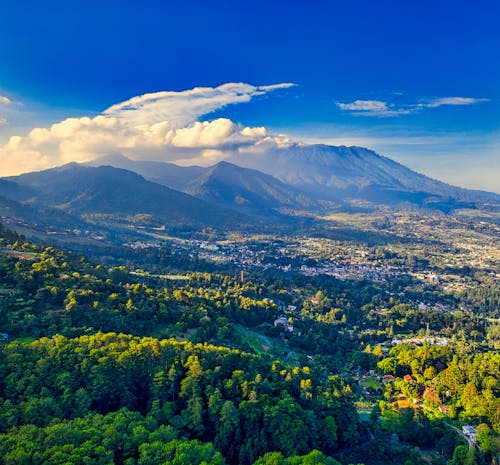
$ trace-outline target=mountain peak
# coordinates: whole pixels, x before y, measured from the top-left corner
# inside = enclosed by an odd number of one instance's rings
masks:
[[[109,164],[113,167],[115,163],[128,163],[134,161],[120,153],[114,152],[95,159],[88,163],[93,166],[97,166],[97,164],[104,165]]]
[[[472,191],[449,185],[413,171],[401,164],[364,147],[352,146],[331,146],[322,144],[306,145],[295,144],[288,147],[274,149],[262,154],[249,156],[241,154],[235,155],[228,160],[238,165],[262,171],[319,199],[345,202],[350,203],[360,201],[399,207],[410,205],[441,209],[443,202],[447,204],[444,209],[474,206],[474,202],[483,202],[489,199],[498,202],[500,197],[494,194]]]
[[[206,171],[193,181],[189,185],[185,191],[199,198],[228,207],[239,209],[244,208],[245,211],[255,213],[276,213],[276,209],[284,208],[295,209],[315,208],[316,202],[296,189],[269,175],[253,169],[241,167],[226,161],[221,161],[205,170]]]

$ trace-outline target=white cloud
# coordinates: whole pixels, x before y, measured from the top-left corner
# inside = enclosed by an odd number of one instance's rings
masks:
[[[287,83],[265,86],[254,86],[243,83],[228,83],[215,88],[205,87],[198,87],[190,90],[179,92],[169,91],[145,94],[128,100],[112,106],[103,112],[103,115],[127,120],[132,125],[151,124],[169,121],[171,128],[180,128],[195,121],[201,116],[211,113],[230,104],[249,102],[252,98],[275,90],[291,87],[295,84]]]
[[[226,118],[220,118],[213,121],[195,122],[190,126],[172,131],[172,135],[171,144],[177,147],[193,148],[200,147],[222,147],[225,145],[230,145],[250,143],[255,140],[255,134],[259,135],[254,128],[243,128]]]
[[[0,106],[4,106],[12,104],[12,100],[5,96],[1,95],[0,96]],[[5,117],[1,116],[0,117],[0,127],[1,127],[7,124],[7,120]]]
[[[351,103],[336,103],[340,108],[344,110],[355,111],[383,111],[388,110],[387,103],[383,101],[373,100],[356,100]]]
[[[446,105],[457,106],[469,105],[490,100],[483,98],[459,97],[444,97],[442,98],[436,98],[431,100],[426,103],[411,103],[399,106],[380,100],[358,100],[348,103],[337,102],[336,104],[341,110],[348,111],[353,115],[382,117],[392,117],[402,115],[415,113],[420,111],[425,108],[434,108]]]
[[[6,176],[33,170],[40,170],[72,161],[83,162],[117,151],[136,159],[160,159],[174,161],[198,158],[209,159],[219,156],[221,150],[235,150],[239,147],[263,142],[283,144],[286,139],[278,136],[269,136],[264,127],[245,127],[225,118],[220,118],[210,121],[199,121],[200,117],[230,104],[248,102],[253,98],[275,90],[289,88],[293,84],[286,83],[260,87],[241,83],[228,83],[215,88],[198,88],[181,92],[160,92],[142,95],[112,106],[96,117],[69,118],[45,128],[34,128],[25,136],[12,136],[0,149],[0,175]]]
[[[354,114],[363,116],[390,117],[397,116],[403,114],[408,114],[413,112],[412,108],[395,108],[393,105],[381,100],[355,100],[355,101],[348,103],[337,102],[337,106],[342,110],[348,111]]]
[[[428,103],[421,105],[429,108],[433,108],[442,106],[447,105],[459,106],[464,105],[470,105],[482,102],[488,101],[489,99],[482,98],[460,97],[445,97],[443,98],[438,98],[434,99]]]

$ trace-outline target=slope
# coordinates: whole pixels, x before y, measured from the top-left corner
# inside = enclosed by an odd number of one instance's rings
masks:
[[[407,203],[424,206],[438,205],[440,207],[448,201],[452,207],[471,206],[475,203],[499,202],[500,196],[485,192],[468,190],[446,184],[413,171],[402,165],[369,149],[358,147],[315,145],[295,145],[251,155],[237,154],[230,158],[233,163],[268,173],[286,183],[301,189],[319,198],[331,200],[345,200],[360,199],[376,203],[395,206]]]
[[[151,161],[138,161],[132,160],[120,154],[114,154],[102,157],[87,163],[86,165],[95,167],[102,166],[110,166],[135,172],[148,180],[171,188],[172,189],[183,191],[185,186],[204,173],[207,169],[199,166],[192,166],[184,167],[171,163]]]
[[[127,223],[132,225],[197,227],[206,226],[223,226],[238,223],[238,217],[229,211],[208,204],[191,196],[151,182],[132,172],[107,166],[95,168],[72,163],[61,167],[12,177],[7,179],[17,187],[12,189],[18,199],[35,206],[50,206],[95,222],[112,222]],[[24,191],[25,197],[21,195]]]
[[[317,202],[296,189],[285,184],[274,177],[252,169],[243,168],[227,162],[221,162],[207,169],[203,174],[186,186],[184,191],[199,198],[231,208],[261,214],[269,213],[280,209],[297,210],[313,209],[318,207]]]

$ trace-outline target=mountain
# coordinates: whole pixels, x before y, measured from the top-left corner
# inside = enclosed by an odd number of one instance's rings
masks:
[[[25,201],[31,197],[35,196],[36,194],[32,189],[27,186],[22,186],[15,182],[5,179],[0,179],[0,195],[14,201]]]
[[[192,195],[207,201],[235,209],[241,209],[251,212],[263,214],[272,210],[287,209],[298,209],[302,210],[318,208],[317,202],[294,188],[285,184],[274,177],[253,169],[243,168],[227,162],[220,162],[206,170],[203,174],[187,185],[184,190]]]
[[[121,155],[113,155],[97,159],[87,164],[94,166],[108,165],[134,171],[149,180],[183,192],[208,202],[248,213],[264,215],[275,212],[280,209],[297,210],[318,209],[318,203],[309,196],[271,176],[255,170],[241,167],[227,162],[220,162],[210,167],[201,167],[197,166],[183,167],[170,163],[133,161]]]
[[[21,185],[13,181],[4,179],[0,179],[0,217],[5,224],[21,226],[33,230],[52,230],[84,229],[89,226],[80,219],[60,209],[54,208],[48,205],[33,205],[33,201],[37,195],[36,191],[29,186]]]
[[[147,179],[194,195],[205,200],[238,210],[265,213],[272,209],[317,210],[318,201],[324,207],[325,201],[351,208],[371,209],[386,206],[397,209],[420,208],[447,212],[462,208],[499,208],[500,196],[496,194],[460,188],[429,178],[371,150],[359,146],[295,145],[252,154],[238,153],[228,158],[225,165],[204,168],[199,166],[181,167],[170,163],[133,161],[119,155],[98,159],[92,164],[108,164],[129,169],[142,175]],[[246,168],[255,171],[238,171]],[[264,179],[263,174],[272,176]]]
[[[351,202],[357,200],[393,206],[412,204],[425,207],[443,209],[458,208],[486,202],[500,202],[500,196],[486,192],[469,190],[449,185],[413,171],[402,165],[369,149],[354,146],[300,145],[296,144],[289,147],[251,155],[239,154],[234,155],[228,160],[237,165],[259,170],[275,177],[284,182],[320,199]]]
[[[56,210],[49,211],[49,209],[45,209],[43,212],[28,205],[24,205],[16,200],[0,195],[0,217],[2,222],[8,225],[30,225],[35,228],[41,226],[47,226],[57,224],[66,228],[75,226],[76,219]]]
[[[171,188],[172,189],[183,191],[187,185],[206,171],[206,167],[194,166],[183,167],[172,163],[149,161],[134,161],[120,154],[113,154],[107,156],[101,157],[85,164],[88,166],[98,167],[99,166],[111,166],[135,172],[148,180]]]
[[[56,168],[3,179],[3,196],[9,197],[6,186],[11,188],[12,195],[18,200],[37,208],[44,207],[55,208],[88,221],[104,224],[140,225],[144,226],[193,227],[197,228],[205,226],[224,227],[244,222],[244,218],[224,209],[210,205],[203,201],[161,185],[146,180],[136,173],[108,166],[90,167],[73,163]]]
[[[22,226],[26,224],[50,232],[52,227],[59,230],[80,229],[114,234],[118,230],[136,234],[144,229],[165,227],[172,231],[198,231],[206,227],[228,230],[245,228],[260,231],[271,228],[296,226],[299,214],[322,212],[339,205],[346,210],[360,209],[373,210],[385,205],[395,209],[421,209],[447,212],[466,207],[494,210],[500,205],[500,195],[458,188],[424,176],[370,150],[358,147],[337,147],[321,145],[295,146],[250,155],[238,154],[229,158],[233,163],[225,161],[210,167],[181,167],[170,163],[133,161],[117,154],[93,162],[94,166],[71,164],[48,170],[0,179],[0,216]],[[129,170],[110,166],[111,164],[123,166]],[[314,219],[309,215],[308,226]]]

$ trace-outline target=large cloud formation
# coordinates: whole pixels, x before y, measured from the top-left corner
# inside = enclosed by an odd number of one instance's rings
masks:
[[[0,149],[0,175],[11,175],[48,168],[72,161],[85,162],[107,154],[119,152],[135,159],[156,159],[195,163],[214,161],[229,152],[259,145],[276,144],[280,145],[288,143],[286,137],[269,135],[264,127],[245,127],[225,118],[220,118],[209,121],[198,121],[201,117],[231,104],[248,102],[253,98],[278,89],[284,89],[294,85],[289,83],[266,86],[254,86],[242,83],[228,83],[215,88],[202,87],[180,92],[159,92],[142,95],[112,106],[96,117],[69,118],[45,128],[35,128],[25,136],[12,136]]]

